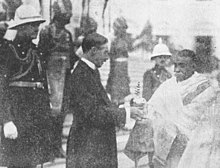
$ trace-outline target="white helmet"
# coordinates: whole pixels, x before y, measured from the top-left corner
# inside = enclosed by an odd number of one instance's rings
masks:
[[[8,30],[9,29],[15,29],[20,26],[28,23],[32,23],[36,22],[40,24],[41,23],[45,22],[46,20],[41,17],[41,16],[33,6],[28,4],[24,4],[22,5],[16,9],[14,19],[13,23],[12,21],[10,26],[9,24]]]
[[[151,59],[155,57],[163,55],[170,56],[172,55],[169,50],[169,49],[166,45],[162,43],[162,39],[160,37],[159,42],[154,48],[151,56],[150,59],[151,57]]]

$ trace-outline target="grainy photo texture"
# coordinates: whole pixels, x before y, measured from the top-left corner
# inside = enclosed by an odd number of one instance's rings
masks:
[[[0,168],[129,168],[219,168],[220,162],[220,71],[219,67],[220,51],[220,0],[214,0],[0,0]]]

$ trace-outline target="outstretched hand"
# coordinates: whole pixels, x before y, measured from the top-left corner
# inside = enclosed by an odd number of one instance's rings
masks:
[[[136,120],[142,120],[140,119],[144,118],[144,113],[141,109],[140,111],[140,108],[136,107],[130,107],[130,114],[131,116],[130,117]]]

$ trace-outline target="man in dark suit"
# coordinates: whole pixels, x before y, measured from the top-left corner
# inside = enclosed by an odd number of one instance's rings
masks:
[[[108,40],[103,36],[94,32],[85,37],[82,43],[82,47],[84,54],[82,59],[76,64],[71,76],[70,81],[71,84],[69,90],[69,107],[73,114],[73,123],[70,132],[67,145],[67,168],[118,168],[117,157],[116,135],[115,126],[119,127],[124,126],[126,120],[130,114],[134,116],[141,116],[140,111],[135,107],[130,109],[130,113],[124,109],[120,109],[113,105],[109,99],[105,90],[101,83],[99,72],[97,68],[101,67],[104,62],[109,58],[108,53],[108,45],[107,47]]]

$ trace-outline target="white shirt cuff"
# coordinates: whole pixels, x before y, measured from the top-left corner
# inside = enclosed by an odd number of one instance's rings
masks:
[[[126,120],[125,125],[129,123],[130,123],[130,108],[129,107],[125,107],[126,115]]]

